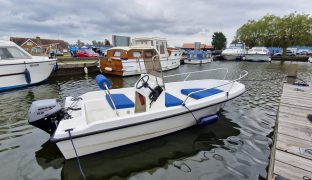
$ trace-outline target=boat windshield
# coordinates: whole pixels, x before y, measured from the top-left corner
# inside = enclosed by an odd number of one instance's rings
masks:
[[[229,49],[243,49],[243,44],[230,44]]]
[[[6,60],[23,59],[30,59],[31,57],[16,47],[0,47],[0,60]]]

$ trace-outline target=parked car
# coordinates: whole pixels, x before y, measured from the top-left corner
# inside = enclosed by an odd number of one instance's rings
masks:
[[[287,56],[295,56],[297,55],[290,50],[287,50],[286,53]],[[273,54],[273,56],[282,56],[283,54],[283,52],[280,52]]]
[[[92,49],[86,49],[84,50],[79,50],[76,52],[76,56],[79,57],[99,57],[99,54],[94,52]]]
[[[308,49],[302,49],[298,50],[296,54],[300,56],[307,56],[312,55],[312,50]]]
[[[63,52],[57,49],[54,49],[50,51],[50,57],[59,56],[64,56]]]

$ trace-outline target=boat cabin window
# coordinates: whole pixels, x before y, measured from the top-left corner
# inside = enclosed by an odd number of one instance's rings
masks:
[[[135,58],[141,57],[141,52],[133,52],[133,57],[137,57]]]
[[[153,41],[151,40],[135,40],[135,45],[148,45],[153,46]]]
[[[165,54],[165,43],[167,42],[161,41],[160,43],[159,50],[160,55],[161,54]]]
[[[30,59],[31,57],[16,47],[1,47],[0,50],[0,60],[6,60],[23,59]]]
[[[150,58],[154,56],[153,55],[152,51],[145,51],[145,56],[146,58]]]
[[[121,56],[121,52],[119,51],[114,51],[114,57],[120,57]]]

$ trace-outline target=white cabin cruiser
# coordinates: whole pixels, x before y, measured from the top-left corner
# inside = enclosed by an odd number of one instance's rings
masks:
[[[223,107],[224,103],[241,95],[245,90],[245,86],[238,81],[247,75],[248,71],[244,71],[237,80],[215,80],[211,79],[187,81],[188,78],[199,72],[193,72],[167,76],[167,78],[177,76],[186,76],[185,81],[181,82],[176,82],[164,83],[158,56],[153,56],[152,61],[148,60],[144,61],[147,70],[147,74],[141,74],[141,76],[134,86],[129,88],[109,89],[110,81],[102,75],[97,75],[96,80],[102,91],[95,91],[86,93],[76,98],[72,97],[66,97],[64,109],[59,105],[55,99],[43,100],[33,102],[29,111],[29,115],[28,120],[30,124],[43,130],[51,135],[51,141],[55,142],[58,147],[66,159],[68,159],[93,153],[149,139],[171,133],[198,124],[204,124],[212,120],[216,113]],[[220,68],[219,70],[228,70]]]
[[[245,54],[245,60],[252,61],[263,61],[270,62],[271,60],[270,51],[265,47],[253,47],[253,48],[248,50],[247,54]]]
[[[193,50],[188,52],[187,53],[187,59],[183,61],[185,62],[183,63],[190,64],[203,64],[207,63],[212,62],[212,56],[211,51],[207,50],[209,51],[197,50]]]
[[[229,47],[222,51],[221,55],[222,55],[225,60],[241,60],[243,59],[246,52],[245,47],[246,46],[242,43],[231,43]]]
[[[36,84],[47,80],[54,68],[56,64],[56,59],[50,59],[47,57],[40,57],[32,56],[22,48],[18,46],[14,43],[10,41],[0,41],[0,91],[4,91],[28,86]]]

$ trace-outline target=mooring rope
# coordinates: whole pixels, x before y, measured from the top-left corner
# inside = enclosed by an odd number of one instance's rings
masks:
[[[190,112],[193,117],[197,125],[199,122],[199,121],[195,116],[191,110],[187,107],[185,103],[183,103],[182,106],[184,106],[189,112],[189,114]]]
[[[76,150],[75,146],[72,139],[71,132],[73,129],[68,129],[64,131],[67,132],[68,132],[70,140],[72,144],[76,157],[77,163],[79,167],[80,172],[84,180],[86,180],[86,177],[82,169],[79,157]]]

